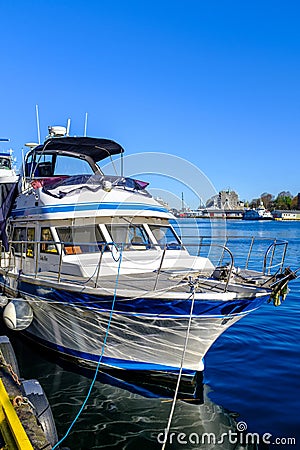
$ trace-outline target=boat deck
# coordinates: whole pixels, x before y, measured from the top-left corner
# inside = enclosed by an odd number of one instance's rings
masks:
[[[93,278],[75,276],[62,273],[58,283],[58,275],[54,272],[39,272],[35,280],[53,284],[73,286],[77,291],[79,286],[83,288],[102,289],[112,294],[117,287],[119,295],[122,292],[128,295],[147,295],[164,292],[173,292],[190,293],[195,282],[195,291],[199,293],[204,292],[208,293],[210,292],[221,293],[225,291],[225,282],[208,278],[196,278],[199,272],[178,271],[161,271],[159,275],[155,272],[148,272],[129,274],[120,274],[117,280],[116,275],[106,276],[100,276],[97,284]],[[227,288],[227,292],[240,292],[243,285],[235,284],[229,284]],[[249,291],[255,288],[248,286]]]

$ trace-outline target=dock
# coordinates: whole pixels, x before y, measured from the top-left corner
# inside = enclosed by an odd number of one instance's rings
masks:
[[[39,413],[38,408],[34,404],[34,398],[38,395],[40,400],[50,408],[49,404],[42,389],[37,380],[31,380],[27,381],[20,378],[19,370],[11,343],[6,336],[0,336],[0,449],[4,448],[8,450],[50,450],[57,439],[56,429],[51,434],[52,444],[43,427],[43,418],[39,419]],[[52,412],[51,415],[53,421]]]

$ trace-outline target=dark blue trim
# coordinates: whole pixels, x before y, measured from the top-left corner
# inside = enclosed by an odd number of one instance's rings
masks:
[[[160,318],[181,318],[188,317],[190,312],[191,300],[160,298],[139,298],[129,299],[117,296],[114,310],[114,314],[132,315],[139,316],[152,316]],[[113,295],[105,295],[99,296],[77,292],[75,293],[70,291],[51,288],[43,287],[20,280],[19,287],[20,294],[26,294],[49,302],[53,301],[58,302],[62,305],[76,306],[101,312],[110,312],[112,307]],[[193,312],[193,317],[217,317],[225,318],[246,313],[256,309],[269,298],[269,294],[251,299],[240,299],[224,301],[220,300],[195,300]]]
[[[158,364],[128,360],[107,357],[103,356],[100,364],[122,369],[136,370],[160,371],[177,373],[180,369],[173,366],[162,365]],[[34,339],[35,342],[39,342],[44,346],[48,347],[51,349],[72,357],[76,359],[83,359],[89,362],[96,364],[99,362],[100,355],[91,354],[86,352],[83,352],[68,348],[45,340],[41,338],[36,336],[34,333],[30,333],[30,327],[26,332],[26,334],[30,334],[31,339]],[[192,374],[196,372],[190,369],[183,369],[183,373],[188,374]]]
[[[12,211],[12,216],[16,217],[32,215],[37,215],[49,213],[58,213],[80,211],[87,211],[108,209],[111,210],[149,210],[151,211],[168,213],[168,210],[162,207],[151,205],[136,203],[114,202],[108,203],[102,202],[100,203],[86,203],[65,205],[58,205],[38,207],[30,208],[16,209]]]

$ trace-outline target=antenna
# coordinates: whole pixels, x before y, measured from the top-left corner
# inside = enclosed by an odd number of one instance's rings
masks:
[[[84,131],[84,137],[86,137],[87,131],[87,124],[88,118],[88,114],[86,111],[85,116]]]
[[[39,109],[37,104],[36,107],[36,115],[37,127],[38,141],[39,145],[41,143],[40,134],[40,129],[39,114]]]
[[[121,177],[124,177],[124,164],[123,153],[121,153]]]
[[[69,117],[67,121],[67,126],[66,135],[69,136],[70,128],[71,120]]]
[[[182,191],[181,200],[181,208],[182,212],[185,212],[184,199],[184,194]]]
[[[25,162],[24,153],[24,149],[23,146],[21,150],[22,154],[22,166],[23,176],[25,179]]]

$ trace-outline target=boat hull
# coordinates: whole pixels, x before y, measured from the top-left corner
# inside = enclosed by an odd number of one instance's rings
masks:
[[[30,305],[33,311],[34,321],[25,331],[31,339],[53,350],[58,351],[63,357],[75,359],[78,364],[85,367],[95,367],[101,358],[101,366],[137,370],[155,370],[167,372],[177,372],[182,365],[184,373],[189,373],[203,370],[203,358],[215,340],[229,327],[252,311],[260,307],[266,299],[266,295],[249,299],[241,298],[229,301],[211,300],[195,300],[184,360],[182,360],[185,345],[192,299],[182,299],[146,298],[127,299],[116,297],[113,311],[111,311],[113,298],[104,295],[100,296],[78,293],[22,282],[19,286],[19,293]]]

